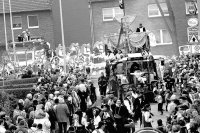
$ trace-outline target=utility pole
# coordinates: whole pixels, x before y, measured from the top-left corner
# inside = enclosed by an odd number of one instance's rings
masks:
[[[63,19],[62,6],[62,0],[59,0],[60,8],[59,6],[60,10],[60,15],[61,27],[62,41],[63,50],[64,58],[64,71],[66,75],[66,52],[65,43],[64,32]]]
[[[2,0],[3,6],[3,13],[4,23],[4,27],[5,33],[4,31],[5,37],[6,50],[8,53],[8,47],[7,34],[6,21],[5,7],[5,0]]]
[[[11,1],[12,0],[9,0],[9,4],[10,18],[10,23],[11,27],[12,39],[13,48],[14,62],[15,65],[16,61],[16,56],[15,43],[14,35],[13,26],[13,21],[12,14],[12,10],[11,6],[12,8]]]

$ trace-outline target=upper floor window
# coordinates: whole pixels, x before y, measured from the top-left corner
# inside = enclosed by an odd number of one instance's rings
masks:
[[[159,45],[163,45],[172,44],[172,40],[169,32],[165,29],[161,29],[153,31],[154,34],[156,38],[156,44]]]
[[[28,17],[27,15],[28,23],[28,28],[39,28],[39,23],[38,16],[36,15],[29,15]]]
[[[197,2],[195,1],[192,2],[192,1],[188,2],[185,2],[186,9],[186,13],[187,15],[192,14],[198,14],[198,11]]]
[[[21,16],[13,16],[13,29],[22,29],[22,20]]]
[[[104,8],[102,9],[103,15],[103,21],[113,21],[115,17],[116,18],[120,18],[121,17],[122,18],[124,14],[123,10],[118,7],[113,7],[115,8]]]
[[[151,17],[160,17],[161,15],[161,13],[157,5],[158,4],[149,4],[148,7],[148,16]],[[165,16],[169,16],[168,8],[166,3],[160,3],[160,5],[162,9]]]

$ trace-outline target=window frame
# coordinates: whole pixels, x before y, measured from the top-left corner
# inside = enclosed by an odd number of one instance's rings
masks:
[[[31,29],[35,28],[39,28],[39,19],[38,15],[27,15],[28,28]],[[29,16],[36,16],[38,21],[38,26],[30,26],[29,23]]]
[[[158,17],[162,17],[161,13],[157,5],[158,4],[153,3],[154,4],[148,4],[148,16],[150,18]],[[149,6],[150,7],[152,5],[156,5],[157,9],[156,9],[150,9],[152,10],[156,11],[157,10],[158,14],[159,15],[150,15],[150,10]],[[169,11],[168,9],[168,14],[164,14],[164,16],[169,16]],[[167,6],[167,3],[163,2],[162,3],[158,3],[161,5],[162,4],[166,4]],[[162,6],[161,7],[162,9]]]
[[[186,3],[192,3],[193,1],[189,1],[185,1],[185,7],[186,15],[191,15],[188,10],[188,4]],[[194,1],[195,3],[197,8],[197,15],[198,13],[198,7],[197,2]]]
[[[13,16],[13,21],[15,17],[20,17],[21,19],[21,27],[17,27],[15,29],[13,25],[14,23],[12,25],[13,30],[22,29],[22,16]]]
[[[124,14],[124,10],[123,10],[118,7],[113,7],[109,8],[102,8],[102,10],[103,22],[112,21],[114,21],[115,16],[117,15],[121,15],[118,13],[116,14],[116,10],[115,12],[116,8],[117,8],[121,10],[122,10],[122,16]],[[104,9],[112,9],[112,19],[104,19],[105,14],[104,13]]]
[[[168,30],[166,29],[158,29],[153,31],[159,31],[160,38],[161,40],[160,39],[161,43],[155,43],[158,45],[172,45],[173,43],[173,41],[168,43],[164,43],[164,39],[163,32],[165,30],[169,32]],[[170,35],[171,41],[172,39]],[[171,33],[169,33],[169,34],[170,34]]]

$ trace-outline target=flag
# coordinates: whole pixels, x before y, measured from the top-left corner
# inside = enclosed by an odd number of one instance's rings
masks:
[[[124,0],[119,0],[119,5],[120,9],[124,9],[125,8],[124,5]]]

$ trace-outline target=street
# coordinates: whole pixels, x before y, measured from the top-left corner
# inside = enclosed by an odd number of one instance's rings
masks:
[[[163,115],[159,114],[161,113],[156,110],[158,110],[157,107],[157,103],[152,103],[151,106],[151,110],[154,115],[153,117],[153,121],[152,125],[155,129],[157,126],[157,120],[160,119],[162,120],[164,125],[165,125],[166,121],[166,119],[169,114],[168,112],[164,111]],[[96,88],[97,100],[96,105],[99,106],[101,105],[101,100],[98,84],[98,77],[101,75],[95,75],[97,76],[92,76],[92,80],[94,84],[94,85],[97,89]],[[135,124],[136,128],[136,131],[140,129],[141,129],[140,126],[140,122],[139,122]],[[163,105],[163,109],[165,109],[165,105]]]

